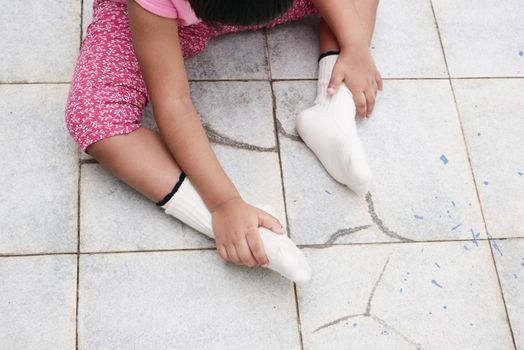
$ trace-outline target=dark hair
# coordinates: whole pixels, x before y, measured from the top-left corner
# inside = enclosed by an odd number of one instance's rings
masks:
[[[285,13],[293,4],[294,0],[188,0],[196,15],[203,21],[213,25],[221,24],[240,25],[248,25],[263,24],[268,22]]]

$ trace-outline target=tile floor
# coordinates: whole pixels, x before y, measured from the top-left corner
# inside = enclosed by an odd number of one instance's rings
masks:
[[[63,110],[80,43],[93,11],[91,0],[15,1],[0,0],[3,9],[0,13],[0,119],[2,156],[0,160],[0,349],[524,349],[524,7],[519,0],[463,0],[382,0],[371,50],[386,82],[372,119],[358,124],[374,173],[374,187],[365,197],[358,197],[332,179],[297,135],[292,118],[314,99],[319,16],[313,16],[266,31],[232,34],[214,39],[203,53],[186,62],[194,101],[220,161],[247,201],[255,205],[272,204],[286,221],[292,238],[300,245],[315,270],[311,282],[297,286],[269,270],[235,265],[219,259],[212,241],[170,217],[80,151],[65,129]],[[143,125],[157,130],[150,107],[144,112]]]

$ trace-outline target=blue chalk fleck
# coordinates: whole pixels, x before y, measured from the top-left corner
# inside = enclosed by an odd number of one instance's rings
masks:
[[[402,295],[403,291],[403,288],[400,288],[400,292]]]
[[[488,237],[491,241],[491,243],[494,249],[498,251],[501,256],[503,256],[503,255],[496,241],[497,240],[493,238],[489,233],[488,231],[487,234]]]
[[[443,288],[443,286],[439,284],[436,280],[433,279],[431,282],[431,283],[440,288]]]
[[[445,166],[448,162],[448,161],[447,157],[443,154],[440,156],[440,159],[443,163]]]
[[[433,263],[440,269],[441,268],[439,264],[437,262]]]
[[[464,247],[464,251],[465,249],[466,251],[470,249],[465,245],[462,247]]]
[[[452,204],[455,208],[456,205],[454,201],[451,201]]]
[[[356,327],[357,325],[357,323],[353,323],[353,327]]]
[[[455,225],[455,226],[451,228],[451,231],[453,231],[460,227],[462,224],[457,224],[459,225]]]
[[[425,218],[423,216],[416,214],[414,214],[414,218],[418,220],[422,220]]]
[[[443,309],[447,309],[447,306],[445,305],[443,305]]]
[[[328,194],[330,194],[332,193],[327,190],[324,191]]]
[[[410,275],[410,272],[408,271],[405,273],[408,275]]]
[[[518,53],[518,55],[522,57],[523,55],[524,57],[524,53],[521,49]]]
[[[476,245],[478,248],[478,243],[477,238],[481,237],[480,236],[480,232],[479,231],[476,235],[475,232],[472,230],[474,229],[471,229],[471,233],[473,238],[472,241],[472,243]]]
[[[483,184],[487,186],[488,184],[489,186],[489,182],[485,180],[484,182],[483,180]]]
[[[517,278],[517,274],[514,273],[513,275],[516,280]]]
[[[520,171],[516,173],[520,176],[523,176],[524,174],[524,173]]]

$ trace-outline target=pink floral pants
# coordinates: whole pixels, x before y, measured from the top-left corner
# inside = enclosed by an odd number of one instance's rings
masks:
[[[65,116],[66,125],[70,134],[85,153],[89,145],[107,137],[129,133],[141,127],[140,120],[144,109],[148,102],[148,94],[133,48],[126,5],[108,0],[95,0],[93,6],[93,18],[88,28],[76,65],[66,105]],[[282,16],[265,25],[243,26],[222,25],[218,28],[214,28],[202,22],[188,26],[179,26],[179,39],[184,58],[192,57],[204,49],[211,38],[227,33],[273,27],[279,24],[298,19],[318,12],[310,0],[295,0],[295,5]]]

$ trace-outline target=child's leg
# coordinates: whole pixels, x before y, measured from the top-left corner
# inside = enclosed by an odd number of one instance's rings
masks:
[[[333,68],[338,56],[339,45],[334,35],[325,21],[321,18],[320,29],[320,42],[319,73],[317,87],[317,96],[312,107],[300,112],[296,119],[296,125],[297,131],[306,144],[315,154],[331,176],[351,189],[358,194],[363,194],[367,192],[371,184],[371,173],[364,150],[356,129],[354,97],[344,83],[333,97],[327,96],[327,88]],[[375,21],[375,17],[378,1],[361,0],[356,2],[357,9],[365,24],[368,37],[368,44],[370,43]]]
[[[95,1],[93,20],[88,29],[76,66],[66,106],[66,124],[70,134],[79,145],[81,149],[95,158],[107,169],[123,181],[150,199],[157,202],[170,192],[179,178],[181,171],[158,135],[140,124],[140,119],[147,102],[147,92],[133,51],[130,31],[128,24],[126,5],[108,1]]]

